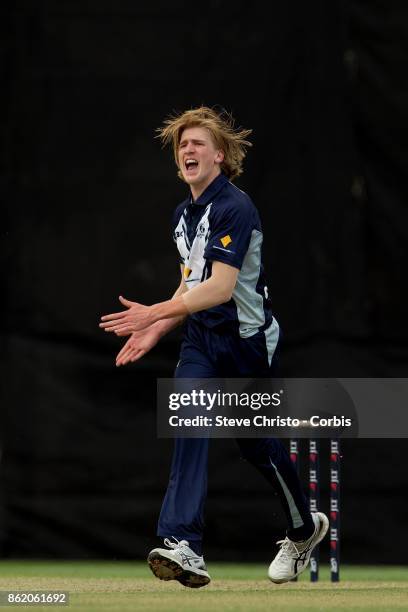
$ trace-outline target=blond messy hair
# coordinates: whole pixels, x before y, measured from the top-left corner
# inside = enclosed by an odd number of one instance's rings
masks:
[[[179,168],[178,151],[182,133],[185,129],[193,127],[207,128],[210,133],[216,147],[224,152],[224,159],[221,165],[221,170],[232,181],[243,172],[243,161],[246,155],[246,148],[253,145],[246,138],[251,134],[253,130],[235,129],[233,116],[225,111],[218,113],[214,109],[204,106],[169,116],[164,122],[163,127],[157,129],[158,135],[164,146],[172,144],[175,161]],[[183,179],[182,174],[179,169],[178,176]]]

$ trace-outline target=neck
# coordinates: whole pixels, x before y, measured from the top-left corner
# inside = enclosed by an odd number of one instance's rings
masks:
[[[213,181],[215,178],[221,174],[221,170],[216,173],[209,178],[203,183],[198,184],[194,185],[190,185],[191,192],[193,200],[194,203],[202,194]]]

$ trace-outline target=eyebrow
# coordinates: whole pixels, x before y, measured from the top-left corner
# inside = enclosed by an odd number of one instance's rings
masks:
[[[206,141],[205,140],[197,139],[182,139],[179,144],[179,146],[184,143],[190,140],[194,143],[197,144],[205,144]]]

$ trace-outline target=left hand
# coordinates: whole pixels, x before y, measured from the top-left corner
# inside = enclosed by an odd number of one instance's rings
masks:
[[[148,327],[155,322],[151,307],[147,306],[128,300],[121,296],[118,297],[120,301],[128,310],[102,316],[99,326],[107,332],[114,332],[119,336],[129,335],[134,332],[139,331]]]

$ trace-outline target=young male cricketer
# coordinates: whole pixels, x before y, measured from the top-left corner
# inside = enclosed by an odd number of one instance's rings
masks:
[[[258,212],[248,195],[233,185],[231,181],[241,174],[250,130],[236,130],[231,116],[207,107],[200,107],[169,118],[158,132],[164,144],[172,143],[179,176],[191,187],[187,199],[177,207],[173,220],[174,237],[181,259],[181,282],[171,300],[147,306],[118,297],[126,310],[101,317],[100,327],[119,336],[131,335],[116,358],[117,367],[138,360],[156,345],[162,336],[186,320],[184,336],[175,376],[179,378],[271,377],[279,336],[279,326],[272,313],[261,261],[262,231]],[[167,548],[156,548],[149,553],[148,562],[155,576],[163,580],[177,580],[184,586],[195,588],[207,585],[211,581],[202,554],[203,514],[207,485],[208,438],[176,439],[169,483],[160,514],[158,532]],[[288,582],[306,569],[313,548],[324,538],[328,528],[328,519],[322,512],[310,513],[298,478],[285,447],[279,439],[237,439],[241,454],[265,476],[279,495],[288,522],[287,537],[279,542],[281,548],[268,569],[268,577],[275,583]]]

